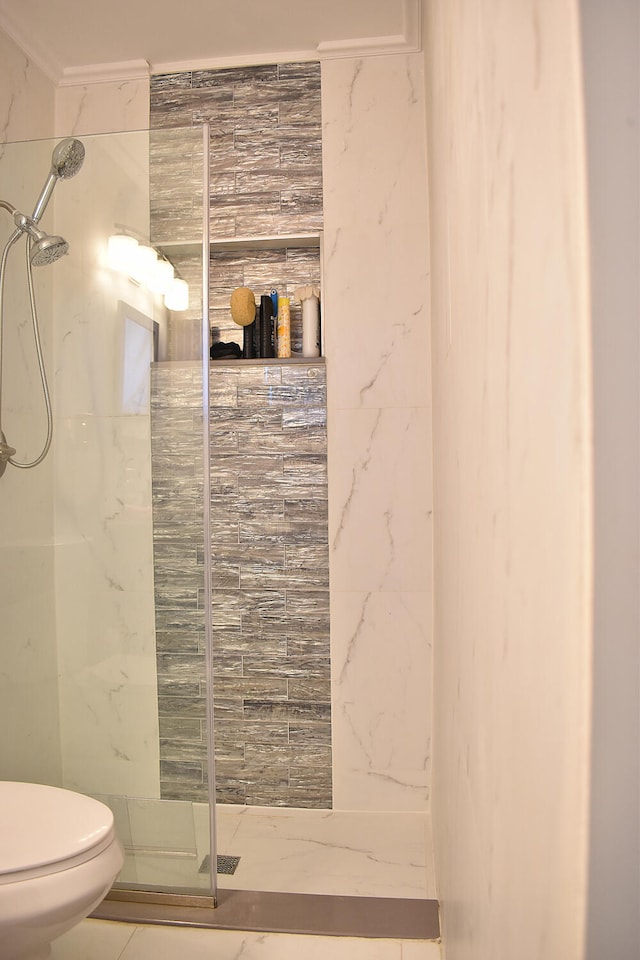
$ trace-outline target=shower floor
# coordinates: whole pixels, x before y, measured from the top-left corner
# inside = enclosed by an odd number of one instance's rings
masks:
[[[225,889],[336,895],[406,898],[436,898],[431,848],[430,824],[427,814],[323,811],[217,805],[218,855],[240,858],[233,875],[218,874],[218,888]],[[126,820],[116,811],[116,826],[126,849],[126,862],[116,886],[207,891],[208,875],[199,871],[209,851],[207,804],[128,799]],[[162,837],[162,845],[151,838]]]

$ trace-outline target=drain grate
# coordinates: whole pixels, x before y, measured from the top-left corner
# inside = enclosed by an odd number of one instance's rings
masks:
[[[217,874],[233,875],[239,863],[240,857],[227,855],[217,855]],[[210,864],[210,856],[208,853],[204,858],[200,866],[199,873],[208,873]]]

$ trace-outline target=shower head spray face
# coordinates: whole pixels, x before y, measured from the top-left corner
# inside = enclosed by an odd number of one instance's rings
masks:
[[[31,249],[30,260],[32,266],[40,266],[49,264],[56,261],[68,253],[69,245],[61,236],[55,236],[44,235],[34,243]]]
[[[32,220],[37,223],[43,215],[54,189],[57,180],[71,179],[81,168],[85,154],[85,148],[81,141],[74,138],[66,138],[58,143],[53,151],[50,173],[35,206],[32,216]]]
[[[59,143],[54,149],[52,156],[52,164],[51,173],[56,175],[60,179],[69,179],[74,176],[80,169],[83,163],[85,155],[85,149],[83,144],[80,140],[73,138],[66,138]]]
[[[68,243],[62,237],[49,235],[39,229],[34,220],[26,216],[19,211],[14,209],[14,222],[19,231],[27,235],[31,244],[30,251],[30,262],[33,267],[52,263],[67,253],[69,248]]]

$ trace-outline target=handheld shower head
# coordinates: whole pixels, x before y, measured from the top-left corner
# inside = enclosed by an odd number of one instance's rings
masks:
[[[79,140],[74,138],[65,138],[56,145],[52,154],[51,170],[35,206],[31,219],[37,223],[44,213],[58,179],[69,179],[75,175],[81,167],[84,160],[85,150],[83,143]]]
[[[27,235],[31,244],[30,251],[30,261],[32,266],[38,266],[53,263],[68,252],[69,245],[62,237],[49,235],[39,229],[33,219],[26,216],[13,207],[13,218],[18,231]]]
[[[66,240],[59,236],[52,236],[44,234],[37,240],[33,243],[30,254],[30,261],[32,266],[38,266],[50,264],[67,254],[69,246]]]
[[[69,179],[75,175],[79,170],[83,163],[85,155],[85,149],[83,144],[80,140],[73,138],[67,138],[59,142],[52,153],[52,172],[60,179]]]

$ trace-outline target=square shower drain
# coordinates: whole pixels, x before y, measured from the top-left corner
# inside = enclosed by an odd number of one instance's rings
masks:
[[[217,874],[233,875],[239,863],[240,857],[227,855],[217,855]],[[210,855],[206,854],[199,868],[199,873],[209,873]]]

